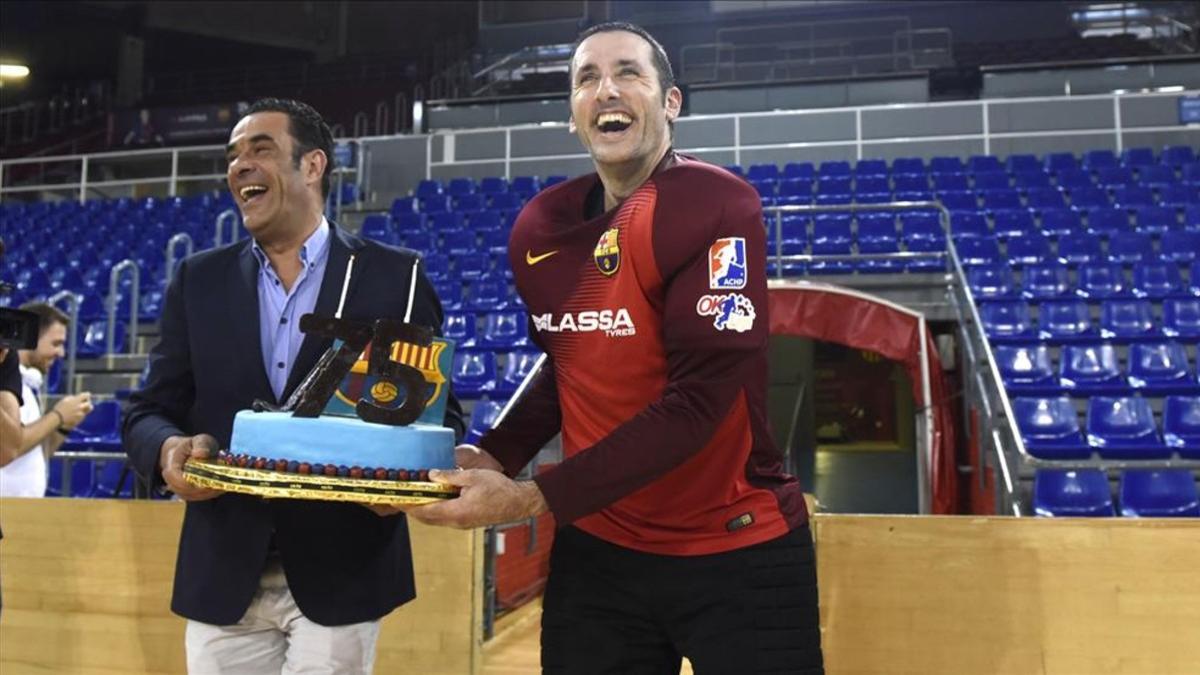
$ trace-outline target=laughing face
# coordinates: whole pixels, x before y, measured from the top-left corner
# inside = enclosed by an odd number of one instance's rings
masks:
[[[293,223],[300,227],[310,226],[312,219],[310,213],[314,208],[319,215],[321,208],[320,183],[326,159],[321,151],[313,150],[301,156],[298,167],[294,159],[294,140],[289,130],[289,116],[281,112],[260,112],[243,117],[233,129],[227,149],[227,182],[241,213],[246,228],[255,239],[262,241],[288,235],[287,231]]]
[[[576,133],[597,164],[624,165],[657,161],[670,145],[669,123],[679,115],[682,94],[674,86],[664,94],[654,66],[652,47],[637,34],[621,31],[595,33],[581,43],[575,53],[572,65],[573,80],[572,85],[570,131]]]

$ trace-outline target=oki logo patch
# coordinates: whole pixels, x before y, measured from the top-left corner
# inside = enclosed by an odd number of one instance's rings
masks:
[[[750,299],[743,295],[736,294],[708,295],[701,296],[695,309],[700,316],[714,316],[714,327],[721,331],[730,330],[738,333],[749,331],[753,326],[756,315],[755,309]]]
[[[730,237],[716,240],[710,247],[708,256],[709,262],[709,288],[715,290],[730,290],[744,288],[747,282],[746,253],[746,246],[745,239],[741,237]]]

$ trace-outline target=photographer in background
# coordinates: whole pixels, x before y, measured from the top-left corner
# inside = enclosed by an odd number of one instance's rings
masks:
[[[48,475],[48,460],[64,441],[67,434],[79,424],[93,408],[90,393],[86,392],[61,398],[48,413],[42,414],[39,394],[44,385],[45,378],[55,360],[63,357],[67,334],[68,317],[53,306],[43,303],[29,303],[20,308],[38,317],[38,341],[35,349],[19,349],[19,371],[22,384],[19,411],[21,434],[15,450],[6,448],[0,454],[0,497],[43,497],[46,491]],[[11,401],[2,406],[11,409]]]

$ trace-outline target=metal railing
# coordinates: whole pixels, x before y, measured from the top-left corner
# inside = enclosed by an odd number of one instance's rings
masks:
[[[168,241],[165,248],[165,285],[169,285],[173,278],[175,271],[176,263],[179,259],[176,253],[178,243],[184,243],[186,251],[184,257],[191,256],[195,248],[194,242],[191,236],[186,233],[181,233],[174,234]]]
[[[106,345],[106,355],[111,356],[115,354],[116,316],[119,302],[119,284],[121,273],[126,270],[130,270],[132,277],[130,294],[130,313],[126,339],[127,352],[131,354],[135,353],[138,328],[140,297],[140,268],[133,259],[125,259],[114,265],[110,273],[109,287],[107,304]]]
[[[238,227],[240,223],[239,213],[236,210],[231,208],[223,211],[215,218],[214,247],[219,247],[227,243],[232,243],[238,240]],[[225,226],[228,222],[229,237],[227,242],[224,237]]]
[[[63,300],[67,305],[67,312],[69,319],[66,353],[67,382],[64,391],[68,394],[73,394],[75,390],[75,381],[78,341],[79,310],[81,303],[80,295],[68,290],[62,290],[50,297],[46,303],[57,307]]]

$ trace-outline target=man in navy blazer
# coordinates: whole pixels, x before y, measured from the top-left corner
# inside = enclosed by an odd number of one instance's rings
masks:
[[[321,215],[329,187],[331,131],[312,107],[291,100],[265,99],[253,104],[230,135],[227,179],[252,239],[191,256],[180,265],[167,291],[161,322],[161,341],[150,354],[146,387],[134,394],[123,427],[123,442],[138,474],[171,490],[187,503],[176,569],[172,610],[189,619],[186,642],[190,672],[291,672],[311,667],[320,672],[371,672],[379,619],[415,596],[406,520],[395,508],[341,503],[261,498],[194,487],[182,480],[182,466],[187,457],[212,457],[219,448],[228,448],[235,414],[257,400],[284,403],[331,342],[298,332],[299,317],[310,312],[330,317],[336,311],[348,267],[352,267],[342,317],[367,320],[405,317],[415,253],[364,240],[340,230]],[[431,283],[419,272],[411,321],[440,331],[443,313]],[[451,395],[444,423],[461,437],[464,427],[460,406]]]

